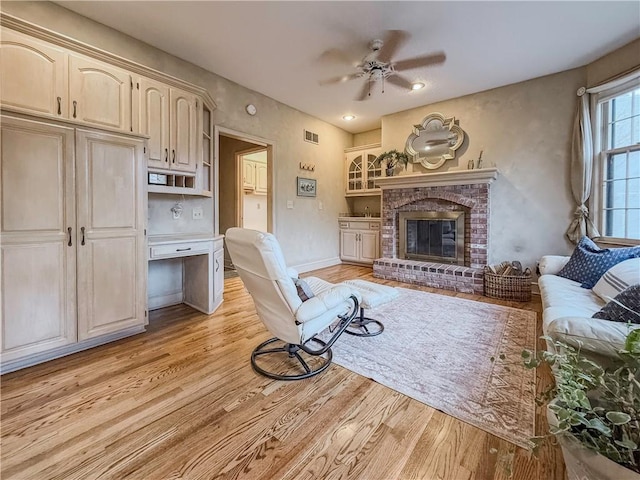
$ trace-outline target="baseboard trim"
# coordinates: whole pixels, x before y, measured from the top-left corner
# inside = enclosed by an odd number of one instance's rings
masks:
[[[148,299],[148,306],[149,310],[154,310],[183,303],[183,298],[184,296],[182,291],[174,293],[165,295],[150,297]]]
[[[339,257],[335,257],[331,258],[307,263],[291,266],[300,273],[304,273],[315,270],[319,269],[333,266],[338,265],[342,263]]]
[[[89,339],[61,347],[45,352],[34,354],[28,357],[12,361],[3,362],[0,368],[0,374],[4,374],[41,363],[72,354],[134,335],[145,332],[145,326],[134,326],[118,332]]]

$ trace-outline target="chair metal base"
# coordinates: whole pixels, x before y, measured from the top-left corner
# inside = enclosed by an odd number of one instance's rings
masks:
[[[328,368],[332,360],[332,352],[329,347],[322,355],[313,355],[313,359],[320,359],[320,366],[315,368],[311,368],[302,356],[305,352],[300,345],[296,345],[283,342],[276,337],[274,337],[257,346],[253,351],[251,355],[251,365],[256,372],[273,379],[280,380],[299,380],[309,378],[322,372]],[[296,358],[304,370],[304,373],[290,374],[281,374],[268,371],[258,365],[256,358],[262,355],[280,354],[283,353],[287,354],[288,358]],[[307,343],[313,342],[319,344],[323,349],[328,345],[323,341],[316,338],[311,338]],[[282,342],[283,346],[272,348],[264,348],[276,342]]]
[[[364,316],[364,308],[361,307],[359,316],[351,322],[349,326],[344,332],[355,336],[368,337],[375,336],[381,334],[384,330],[384,326],[379,320]]]

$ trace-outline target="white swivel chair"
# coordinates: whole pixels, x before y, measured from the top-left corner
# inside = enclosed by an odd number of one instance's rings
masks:
[[[279,380],[297,380],[310,377],[324,371],[332,361],[331,346],[350,324],[358,312],[359,294],[347,285],[332,285],[312,292],[316,295],[303,302],[300,297],[295,282],[297,272],[287,268],[278,241],[272,234],[241,228],[230,228],[226,233],[226,244],[233,263],[240,277],[253,299],[258,316],[274,337],[257,346],[251,356],[251,364],[258,373]],[[326,343],[315,336],[334,323],[333,334]],[[290,373],[292,359],[300,372]]]

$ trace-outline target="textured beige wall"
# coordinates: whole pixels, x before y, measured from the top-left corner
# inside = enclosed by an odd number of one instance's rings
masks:
[[[304,264],[339,257],[337,214],[345,210],[343,170],[343,149],[352,145],[353,135],[340,129],[166,53],[49,2],[2,2],[0,7],[2,11],[171,75],[206,88],[217,103],[217,108],[213,113],[213,123],[234,130],[274,141],[274,172],[276,180],[274,209],[275,213],[275,231],[281,243],[288,263],[294,265]],[[296,178],[299,175],[318,179],[318,196],[314,198],[296,197]],[[305,128],[319,134],[320,146],[304,142],[303,132]],[[316,164],[315,172],[304,172],[298,168],[299,162]],[[254,117],[248,116],[243,108],[250,103],[256,105],[258,112]],[[286,209],[287,200],[294,201],[294,209]],[[188,205],[192,200],[186,199]],[[321,201],[323,209],[319,209]]]
[[[373,144],[381,142],[382,133],[382,129],[375,129],[368,131],[354,134],[353,139],[353,146],[361,146]]]
[[[466,169],[468,158],[477,159],[482,148],[484,166],[496,166],[501,173],[492,186],[489,261],[518,260],[531,267],[543,254],[567,254],[572,248],[564,236],[574,208],[569,186],[570,137],[577,100],[575,92],[585,82],[586,72],[584,68],[573,70],[446,101],[386,116],[382,120],[382,149],[403,148],[414,124],[420,123],[428,113],[437,112],[449,117],[454,116],[467,135],[458,158],[446,162],[438,171],[461,168]],[[420,167],[413,171],[427,172]]]
[[[593,87],[615,76],[635,68],[640,67],[640,37],[634,41],[608,54],[593,62],[587,66],[587,87]]]

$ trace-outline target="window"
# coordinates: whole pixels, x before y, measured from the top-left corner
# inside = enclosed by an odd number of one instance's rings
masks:
[[[596,168],[599,187],[596,195],[597,203],[596,215],[599,219],[600,234],[604,237],[623,240],[640,240],[640,80],[636,79],[631,82],[599,93],[596,97],[596,139]]]

